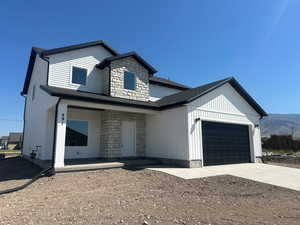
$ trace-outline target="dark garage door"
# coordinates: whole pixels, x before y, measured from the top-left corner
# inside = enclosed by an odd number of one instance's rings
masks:
[[[202,124],[203,150],[204,166],[211,165],[231,164],[238,163],[246,163],[250,162],[250,154],[249,137],[249,133],[248,126],[244,125],[240,125],[232,124],[211,122],[203,121]]]

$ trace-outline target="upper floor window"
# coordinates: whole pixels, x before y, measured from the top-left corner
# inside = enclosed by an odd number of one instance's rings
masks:
[[[124,74],[124,88],[130,90],[135,90],[136,83],[135,74],[130,72],[125,71]]]
[[[87,71],[87,69],[77,67],[73,66],[72,69],[72,82],[73,84],[86,85]]]

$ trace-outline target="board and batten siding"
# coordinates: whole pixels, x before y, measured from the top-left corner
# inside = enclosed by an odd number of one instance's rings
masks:
[[[52,55],[49,56],[49,81],[48,85],[58,87],[91,92],[98,93],[103,93],[103,80],[104,72],[99,69],[95,68],[95,65],[101,62],[104,58],[112,56],[107,50],[100,46],[90,47],[66,52]],[[87,69],[87,80],[85,86],[81,85],[73,84],[71,82],[72,66],[75,66]]]
[[[180,90],[172,88],[165,87],[157,85],[150,84],[149,89],[150,100],[152,101],[156,101],[163,97],[174,94],[180,92]]]
[[[187,110],[186,106],[182,106],[175,108],[171,109],[162,111],[156,115],[146,115],[146,156],[149,157],[184,160],[188,160],[188,135],[187,128],[188,130],[187,117]]]
[[[255,157],[260,156],[262,153],[261,144],[260,127],[255,127],[256,124],[259,124],[260,116],[236,91],[230,84],[226,84],[188,104],[187,108],[188,118],[189,142],[189,160],[203,160],[202,149],[202,130],[201,125],[202,121],[210,121],[228,123],[247,125],[249,126],[251,160],[255,162]],[[200,117],[200,121],[194,121]]]

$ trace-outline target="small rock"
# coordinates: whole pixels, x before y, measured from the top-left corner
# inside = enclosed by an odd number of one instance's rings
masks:
[[[143,225],[149,225],[149,223],[148,222],[144,220]]]

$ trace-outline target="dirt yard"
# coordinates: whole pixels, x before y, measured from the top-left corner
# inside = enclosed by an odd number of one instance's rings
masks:
[[[300,169],[300,164],[292,164],[284,163],[270,162],[266,161],[268,162],[264,162],[267,164],[281,166],[293,168],[297,168]]]
[[[112,169],[87,172],[65,173],[58,174],[53,177],[47,177],[40,179],[22,191],[0,196],[0,224],[89,224],[101,224],[105,225],[116,224],[140,225],[145,224],[160,224],[165,225],[184,224],[188,225],[205,224],[218,225],[257,224],[300,225],[300,192],[290,190],[230,176],[220,176],[203,179],[185,180],[158,172],[146,170]],[[0,183],[2,190],[6,185],[11,186],[14,181],[6,179]]]
[[[296,157],[294,156],[267,156],[263,157],[263,159],[264,163],[274,165],[289,167],[294,168],[299,168],[300,170],[300,155]]]

